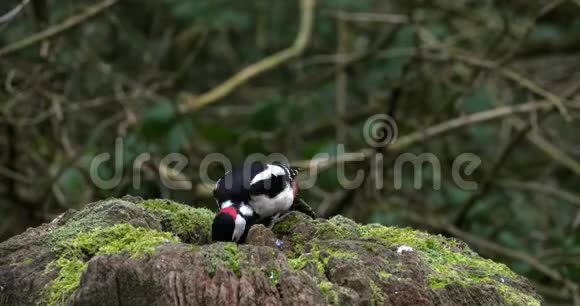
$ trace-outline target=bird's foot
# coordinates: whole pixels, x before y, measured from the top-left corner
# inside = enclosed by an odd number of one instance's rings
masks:
[[[301,212],[309,216],[314,219],[316,219],[316,213],[303,199],[299,198],[297,198],[293,203],[292,207],[289,209]]]
[[[282,221],[287,218],[290,213],[290,211],[286,211],[288,212],[279,213],[271,217],[270,224],[269,228],[272,229],[275,225],[276,224]]]

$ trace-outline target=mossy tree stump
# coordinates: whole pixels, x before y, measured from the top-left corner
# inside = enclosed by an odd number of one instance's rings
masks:
[[[27,231],[0,244],[0,305],[60,304],[81,305],[343,305],[540,305],[541,301],[526,279],[515,274],[505,266],[482,258],[460,241],[413,230],[375,225],[361,225],[340,216],[327,220],[313,220],[299,213],[293,213],[271,230],[260,225],[252,227],[246,246],[227,243],[210,243],[210,230],[213,213],[205,209],[198,209],[164,200],[142,200],[135,197],[96,202],[77,212],[68,212],[51,222]]]

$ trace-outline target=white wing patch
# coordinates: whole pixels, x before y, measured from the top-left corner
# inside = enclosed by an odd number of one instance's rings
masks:
[[[239,209],[240,213],[245,216],[252,216],[254,212],[253,213],[253,209],[249,206],[245,204],[242,204]]]
[[[256,175],[252,180],[250,184],[252,185],[260,181],[269,179],[273,176],[282,176],[286,175],[286,171],[281,167],[276,165],[272,165],[268,164],[265,170],[264,170]]]
[[[232,241],[237,241],[240,239],[244,232],[246,225],[246,220],[239,214],[238,214],[235,220],[235,226],[234,231],[232,237]]]
[[[294,198],[294,193],[293,189],[288,185],[284,190],[274,197],[270,199],[267,195],[262,195],[252,196],[251,206],[253,207],[256,213],[262,217],[269,217],[275,214],[288,211],[292,205]]]

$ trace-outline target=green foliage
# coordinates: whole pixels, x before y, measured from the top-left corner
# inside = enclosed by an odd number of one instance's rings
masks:
[[[58,180],[57,184],[64,196],[71,202],[81,202],[87,200],[82,197],[88,187],[84,178],[81,169],[74,167],[66,169]]]
[[[488,91],[484,88],[474,88],[470,94],[464,97],[464,101],[463,105],[464,109],[467,113],[474,113],[482,111],[489,109],[493,106],[493,100]]]
[[[143,153],[154,153],[177,152],[191,141],[191,138],[195,129],[194,123],[190,117],[185,115],[178,115],[176,112],[176,105],[168,103],[157,103],[146,110],[139,132],[139,138],[135,139],[133,150],[134,154]],[[152,148],[154,152],[151,152]]]
[[[248,28],[250,24],[250,12],[247,7],[252,3],[246,0],[233,2],[223,0],[205,1],[193,1],[171,0],[165,0],[170,6],[171,11],[175,17],[186,22],[194,22],[199,23],[211,28],[220,29],[235,28],[233,29],[243,30]]]
[[[280,101],[272,100],[274,101],[269,101],[257,106],[252,118],[250,119],[251,127],[257,130],[266,131],[275,130],[279,126],[280,118],[280,111],[283,110],[283,105]]]
[[[208,153],[222,153],[238,166],[251,153],[282,153],[293,162],[308,160],[320,152],[337,157],[337,128],[342,121],[347,153],[370,149],[362,137],[362,127],[369,116],[394,109],[400,138],[445,122],[501,107],[519,106],[529,101],[544,99],[534,87],[562,97],[573,88],[577,78],[580,7],[571,0],[549,4],[531,1],[408,1],[352,0],[318,1],[312,38],[303,54],[248,81],[225,97],[188,115],[176,112],[184,94],[193,97],[207,92],[244,68],[293,44],[299,23],[299,2],[256,0],[224,1],[165,0],[161,1],[121,1],[104,12],[59,35],[1,56],[7,60],[0,70],[8,79],[0,92],[0,138],[2,163],[7,165],[0,178],[2,192],[8,200],[0,202],[0,223],[8,222],[0,241],[91,200],[131,193],[149,198],[166,196],[187,202],[212,201],[210,194],[195,191],[184,193],[162,188],[157,171],[143,170],[142,185],[137,191],[132,187],[133,161],[139,154],[150,153],[149,168],[169,153],[183,153],[190,161],[183,173],[197,186],[204,187],[199,170]],[[512,251],[531,255],[576,283],[580,281],[580,273],[569,257],[577,256],[580,241],[573,227],[576,210],[561,190],[575,194],[580,179],[561,162],[555,161],[523,137],[494,176],[492,187],[468,214],[468,225],[461,229],[479,238],[494,240]],[[421,217],[450,221],[474,192],[462,190],[454,184],[451,169],[455,157],[465,152],[476,153],[483,163],[472,178],[480,183],[491,168],[501,148],[515,136],[507,116],[463,127],[420,141],[403,152],[385,151],[384,190],[374,190],[369,183],[358,190],[352,202],[341,213],[360,221],[420,227],[428,223],[406,217],[420,210]],[[533,122],[536,130],[573,161],[578,158],[576,124],[564,121],[555,111],[548,116],[517,113],[518,117]],[[432,172],[405,173],[403,190],[393,190],[392,161],[405,152],[434,153],[442,163],[442,190],[431,190]],[[184,240],[207,241],[209,213],[177,212],[165,207],[155,214],[164,227]],[[116,138],[122,137],[123,182],[111,190],[102,190],[92,182],[89,173],[93,157],[106,152],[114,154]],[[336,166],[318,173],[315,190],[301,190],[301,195],[315,206],[342,192]],[[31,14],[22,14],[2,27],[2,46],[25,40],[44,26]],[[113,223],[89,216],[78,217],[49,235],[44,243],[54,244],[96,227],[106,227],[125,218],[121,213]],[[89,2],[47,1],[51,26],[85,10]],[[555,292],[562,289],[560,285],[528,265],[498,254],[489,254]],[[558,190],[552,194],[503,186],[503,181],[531,182]],[[316,234],[323,238],[345,237],[354,233],[348,228],[325,225]],[[351,179],[359,169],[368,169],[368,162],[348,162],[345,175]],[[118,173],[112,160],[97,169],[103,179]],[[338,118],[336,105],[345,89],[346,118]],[[423,190],[410,188],[414,174],[423,173]],[[524,79],[504,76],[503,67],[518,72]],[[219,165],[211,165],[211,178],[223,174]],[[567,256],[547,256],[544,250],[559,250]],[[17,128],[14,137],[4,133],[6,125]],[[392,14],[408,18],[402,23],[391,21]],[[201,217],[202,223],[186,222],[191,216]],[[338,52],[350,61],[342,68]],[[336,13],[347,15],[348,21],[338,21]],[[16,158],[9,160],[9,149],[15,149]],[[12,5],[5,0],[3,11]],[[498,67],[481,67],[482,62]]]
[[[240,134],[239,131],[232,129],[224,127],[223,125],[210,122],[205,123],[199,123],[198,131],[206,140],[211,141],[217,144],[225,145],[233,143],[237,140]]]
[[[174,124],[176,119],[175,109],[173,105],[166,103],[159,103],[154,105],[146,111],[142,120],[140,134],[146,139],[158,139],[164,137]]]

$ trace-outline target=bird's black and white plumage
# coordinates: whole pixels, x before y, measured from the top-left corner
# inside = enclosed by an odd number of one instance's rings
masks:
[[[216,184],[214,194],[220,209],[214,220],[212,231],[212,237],[214,241],[230,241],[243,242],[251,225],[285,213],[289,211],[298,195],[298,185],[296,179],[299,169],[276,163],[270,164],[264,164],[257,162],[252,162],[226,173]]]
[[[217,241],[232,241],[242,243],[245,241],[249,228],[257,222],[257,215],[255,215],[252,209],[245,204],[234,205],[228,206],[228,203],[220,209],[213,222],[212,227],[212,240]]]

